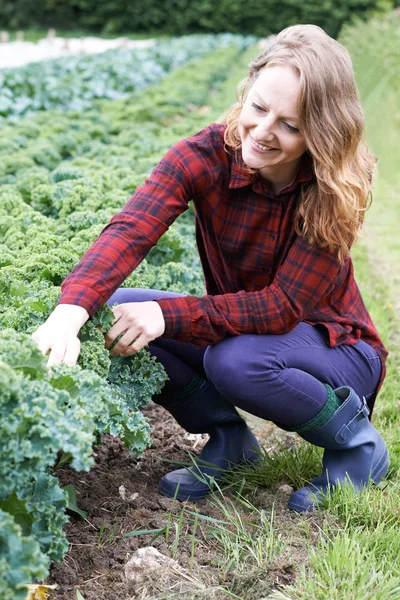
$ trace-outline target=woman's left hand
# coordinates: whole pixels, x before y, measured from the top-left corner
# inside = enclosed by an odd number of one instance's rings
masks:
[[[116,356],[129,356],[134,354],[140,350],[150,342],[163,334],[165,330],[165,322],[161,308],[156,301],[147,301],[145,302],[133,302],[121,304],[113,308],[115,319],[114,324],[105,335],[105,342],[106,348],[111,347],[115,340],[122,334],[123,334],[111,351],[111,355]]]

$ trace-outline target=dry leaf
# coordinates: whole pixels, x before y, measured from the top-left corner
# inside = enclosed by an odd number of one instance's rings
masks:
[[[49,597],[49,590],[53,590],[57,588],[57,585],[49,585],[33,584],[28,586],[28,594],[26,600],[47,600]]]

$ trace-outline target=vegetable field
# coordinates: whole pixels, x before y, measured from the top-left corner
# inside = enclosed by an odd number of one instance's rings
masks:
[[[62,530],[68,498],[50,472],[54,463],[69,463],[74,470],[88,470],[92,463],[92,446],[104,432],[119,436],[136,457],[150,444],[150,427],[140,411],[161,388],[166,380],[162,367],[144,350],[133,359],[111,358],[104,346],[102,333],[112,322],[112,311],[104,306],[81,332],[82,349],[78,368],[56,367],[48,374],[44,359],[28,335],[44,321],[57,302],[60,284],[111,217],[126,201],[173,142],[203,126],[218,115],[228,75],[247,60],[242,53],[254,39],[231,36],[196,36],[159,47],[151,62],[138,55],[130,58],[131,69],[136,75],[133,94],[117,102],[98,102],[92,111],[43,112],[32,118],[2,124],[0,191],[1,226],[0,315],[1,404],[2,408],[0,458],[1,468],[0,595],[3,600],[25,598],[26,590],[19,585],[47,577],[50,561],[60,561],[68,547]],[[193,215],[188,213],[168,233],[124,285],[203,293],[203,284],[191,235]],[[81,100],[80,108],[90,105],[95,97],[78,83],[91,78],[100,61],[90,57],[92,71],[76,67],[77,86],[74,92]],[[48,68],[55,80],[62,71],[75,80],[71,62],[54,62]],[[26,80],[22,68],[16,73],[8,72],[6,81],[15,96],[18,92],[17,79]],[[116,52],[114,67],[121,87],[128,62],[118,63],[122,53]],[[40,84],[42,64],[29,67],[33,91]],[[36,109],[54,105],[56,96],[49,95]],[[147,84],[164,78],[167,70],[187,62],[155,86]],[[110,71],[114,58],[110,54],[101,59]],[[59,100],[58,107],[71,107],[74,102],[64,105]]]
[[[42,110],[86,110],[92,108],[98,99],[114,100],[129,97],[131,94],[159,81],[174,69],[197,59],[204,54],[218,48],[233,46],[244,47],[255,40],[250,35],[246,38],[229,34],[209,35],[204,34],[181,37],[158,42],[148,48],[122,48],[88,56],[76,56],[36,63],[23,67],[12,69],[3,69],[0,73],[0,117],[18,117],[30,115]]]
[[[176,460],[189,461],[188,452],[197,454],[205,439],[185,434],[164,411],[149,402],[162,388],[167,377],[160,364],[144,349],[133,358],[110,357],[101,334],[112,324],[112,311],[105,305],[81,331],[82,350],[77,367],[53,366],[51,372],[30,336],[56,306],[61,283],[111,218],[124,204],[174,142],[221,118],[235,99],[236,85],[244,77],[250,58],[259,52],[254,38],[230,35],[192,36],[160,42],[148,50],[112,51],[100,56],[55,61],[0,72],[0,110],[2,132],[0,150],[0,600],[27,600],[27,583],[42,581],[58,584],[49,600],[112,600],[189,598],[255,600],[381,600],[400,599],[399,483],[400,449],[398,405],[400,345],[398,309],[400,248],[395,225],[399,216],[398,138],[400,131],[398,104],[399,18],[395,16],[345,28],[341,40],[351,52],[368,124],[368,141],[380,160],[380,172],[365,235],[353,250],[357,274],[367,305],[391,352],[387,381],[378,400],[374,423],[388,441],[392,464],[387,481],[355,498],[345,489],[327,498],[325,510],[307,517],[290,514],[286,507],[289,492],[319,472],[321,452],[290,434],[258,420],[250,420],[264,448],[260,469],[233,472],[224,488],[198,506],[184,505],[157,496],[157,482]],[[191,208],[177,220],[123,286],[154,288],[200,295],[205,291],[194,239],[193,212]],[[178,562],[183,573],[182,578],[127,584],[123,566],[135,549],[151,544]]]

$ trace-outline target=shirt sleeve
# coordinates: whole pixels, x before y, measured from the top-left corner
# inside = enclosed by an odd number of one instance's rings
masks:
[[[59,304],[71,304],[83,306],[91,316],[102,306],[127,277],[140,263],[175,219],[188,208],[188,203],[193,197],[197,181],[203,186],[213,184],[206,162],[204,148],[210,145],[208,131],[203,131],[174,145],[156,167],[143,186],[139,187],[121,212],[114,216],[68,277],[62,283]]]
[[[280,267],[272,284],[258,291],[248,292],[243,291],[221,295],[200,297],[188,296],[180,298],[162,299],[156,300],[162,309],[166,325],[164,337],[170,337],[183,342],[190,342],[199,347],[216,343],[225,337],[247,333],[258,334],[282,334],[291,330],[308,315],[317,304],[336,284],[341,267],[336,255],[324,249],[319,249],[311,246],[302,238],[297,236],[284,262]]]

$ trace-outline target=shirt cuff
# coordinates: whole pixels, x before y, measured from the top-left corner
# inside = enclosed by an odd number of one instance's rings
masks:
[[[172,339],[183,342],[188,342],[192,341],[192,323],[191,312],[187,301],[187,297],[177,297],[173,298],[157,298],[153,299],[160,305],[164,317],[165,325],[165,330],[162,337]]]
[[[86,287],[78,286],[68,286],[61,294],[57,304],[62,304],[77,305],[85,308],[91,317],[95,314],[95,313],[104,303],[103,297],[98,294],[93,290]]]

